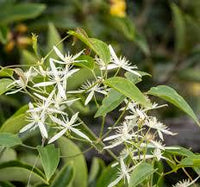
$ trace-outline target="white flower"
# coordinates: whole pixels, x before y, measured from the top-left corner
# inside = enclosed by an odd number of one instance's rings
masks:
[[[173,184],[173,187],[188,187],[195,183],[199,178],[200,176],[197,177],[197,178],[192,181],[188,180],[190,179],[177,182],[174,186]]]
[[[61,131],[55,135],[50,139],[48,143],[50,144],[51,143],[55,141],[63,135],[68,131],[71,131],[81,137],[89,141],[90,142],[92,141],[83,133],[79,130],[73,127],[79,126],[78,125],[80,124],[73,124],[77,121],[78,117],[78,113],[77,113],[72,116],[71,120],[68,119],[68,116],[65,120],[63,117],[63,121],[53,116],[50,116],[51,120],[57,124],[58,124],[60,129],[61,129]]]
[[[76,60],[83,52],[85,50],[80,51],[80,52],[73,56],[74,55],[70,55],[69,51],[68,53],[63,55],[55,45],[53,48],[57,55],[62,61],[57,60],[53,59],[50,59],[53,61],[57,63],[62,64],[68,65],[73,63],[75,62],[79,62],[84,60]]]
[[[156,117],[150,117],[146,120],[145,125],[153,129],[156,129],[157,132],[159,137],[162,139],[160,140],[164,140],[163,135],[163,133],[169,135],[176,135],[176,133],[173,133],[170,131],[169,130],[167,127],[168,126],[166,126],[160,122],[157,121]]]
[[[127,122],[124,122],[122,126],[116,127],[117,130],[115,135],[112,135],[104,139],[103,141],[111,141],[113,142],[109,145],[104,147],[104,149],[108,149],[113,148],[121,144],[126,143],[131,143],[131,141],[134,137],[138,136],[139,138],[139,135],[137,135],[137,132],[135,132],[132,130],[133,126],[129,126]]]
[[[116,54],[111,45],[109,45],[109,48],[112,59],[111,58],[111,63],[106,66],[108,67],[103,66],[102,65],[101,70],[105,70],[105,69],[109,70],[119,68],[121,68],[127,71],[137,75],[137,76],[141,77],[141,75],[136,71],[133,69],[137,69],[137,66],[133,65],[135,66],[132,66],[131,63],[129,63],[128,59],[127,61],[125,57],[122,57],[118,58]]]
[[[29,112],[30,116],[28,117],[28,121],[31,123],[28,124],[20,130],[20,133],[22,133],[28,130],[32,130],[38,127],[39,127],[39,129],[41,133],[42,137],[47,138],[48,138],[48,134],[44,123],[45,123],[45,115],[42,111],[42,113],[34,110],[34,107],[32,103],[30,101],[29,106],[28,114]]]
[[[130,168],[128,168],[125,164],[122,157],[121,159],[120,157],[120,170],[118,174],[118,177],[112,182],[108,185],[108,187],[112,187],[119,183],[123,178],[125,183],[125,179],[129,185],[130,179],[130,172],[132,172],[138,164],[134,166],[133,166]]]
[[[36,76],[37,74],[38,73],[34,72],[32,67],[31,66],[27,72],[24,72],[20,69],[16,69],[15,72],[19,75],[19,79],[18,80],[14,80],[11,84],[8,85],[8,89],[10,86],[10,88],[14,86],[18,89],[11,91],[5,94],[9,95],[7,94],[13,94],[18,92],[21,91],[27,87],[29,81],[32,81],[32,78]]]
[[[58,89],[58,92],[62,98],[66,99],[66,82],[67,78],[71,76],[73,74],[79,70],[80,69],[75,69],[69,70],[69,68],[67,67],[63,70],[59,70],[59,68],[56,68],[56,67],[53,62],[53,61],[50,60],[51,74],[50,76],[49,74],[50,80],[50,81],[45,82],[41,82],[34,85],[34,87],[44,87],[52,85],[56,85]]]

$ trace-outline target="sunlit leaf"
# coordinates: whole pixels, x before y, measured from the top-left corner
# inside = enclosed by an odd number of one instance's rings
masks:
[[[124,78],[118,77],[113,77],[104,81],[104,85],[105,84],[119,92],[125,96],[129,97],[129,98],[134,100],[136,102],[145,106],[149,106],[150,104],[145,97],[141,91],[130,81]]]
[[[6,92],[12,88],[10,86],[8,89],[8,86],[14,81],[12,80],[7,78],[4,78],[0,79],[0,95],[4,94]]]
[[[198,119],[193,111],[186,101],[184,100],[182,96],[181,96],[172,88],[168,86],[160,85],[156,87],[152,87],[148,92],[148,94],[159,97],[171,103],[186,113],[200,126]]]

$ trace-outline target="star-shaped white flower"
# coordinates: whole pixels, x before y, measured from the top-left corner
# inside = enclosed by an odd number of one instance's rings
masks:
[[[125,57],[120,57],[118,58],[116,54],[111,45],[109,45],[109,48],[111,56],[111,63],[107,65],[107,68],[105,65],[101,67],[101,70],[107,70],[105,69],[109,70],[118,68],[122,68],[123,69],[140,77],[142,76],[136,71],[134,70],[137,69],[137,66],[134,65],[134,66],[130,63],[129,62]]]
[[[79,62],[83,60],[76,60],[83,52],[85,50],[83,50],[78,53],[74,55],[70,55],[69,51],[68,53],[63,55],[60,51],[55,45],[53,48],[57,55],[61,60],[62,61],[58,60],[52,59],[51,60],[57,63],[62,64],[69,65],[75,62]]]
[[[34,110],[34,107],[32,103],[30,101],[29,106],[29,110],[27,111],[30,115],[29,114],[28,120],[30,123],[28,124],[20,130],[20,133],[22,133],[28,130],[32,130],[38,127],[39,127],[40,132],[43,138],[48,138],[48,135],[47,130],[45,124],[45,113],[38,112]]]
[[[68,131],[70,132],[71,131],[81,137],[89,141],[90,143],[91,141],[86,135],[76,128],[73,127],[75,127],[79,125],[80,124],[75,124],[76,120],[77,122],[78,117],[78,113],[77,113],[73,115],[69,121],[68,117],[66,117],[66,119],[61,120],[56,117],[52,116],[50,116],[51,120],[57,124],[61,130],[60,132],[55,135],[50,139],[48,143],[50,144],[51,143],[55,141],[63,135]]]

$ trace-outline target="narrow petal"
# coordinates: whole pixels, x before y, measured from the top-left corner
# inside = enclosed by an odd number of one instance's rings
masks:
[[[67,130],[67,128],[65,128],[62,130],[54,136],[48,141],[48,145],[49,144],[55,141],[63,135],[64,135]]]
[[[85,101],[85,105],[87,105],[91,100],[94,95],[94,91],[92,90],[89,94]]]
[[[35,124],[36,123],[32,122],[28,124],[22,128],[19,132],[22,133],[32,128]]]
[[[73,132],[79,136],[89,141],[90,142],[92,141],[83,133],[77,129],[73,128],[70,128],[72,132]]]
[[[108,185],[108,187],[112,187],[119,183],[120,181],[123,177],[121,175],[112,182]]]
[[[46,138],[48,138],[48,134],[45,126],[42,122],[38,122],[38,125],[42,136]]]
[[[53,48],[58,57],[62,60],[65,61],[65,59],[63,55],[60,51],[55,45]]]
[[[51,81],[47,82],[43,82],[35,84],[33,87],[42,87],[49,86],[55,84],[55,81]]]
[[[114,60],[114,62],[118,62],[119,60],[114,50],[111,45],[109,45],[109,49],[112,57]]]

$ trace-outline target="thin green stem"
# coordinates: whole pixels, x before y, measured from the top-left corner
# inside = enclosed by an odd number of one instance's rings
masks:
[[[105,114],[102,118],[101,128],[100,131],[99,137],[101,140],[101,138],[103,134],[105,123]]]

